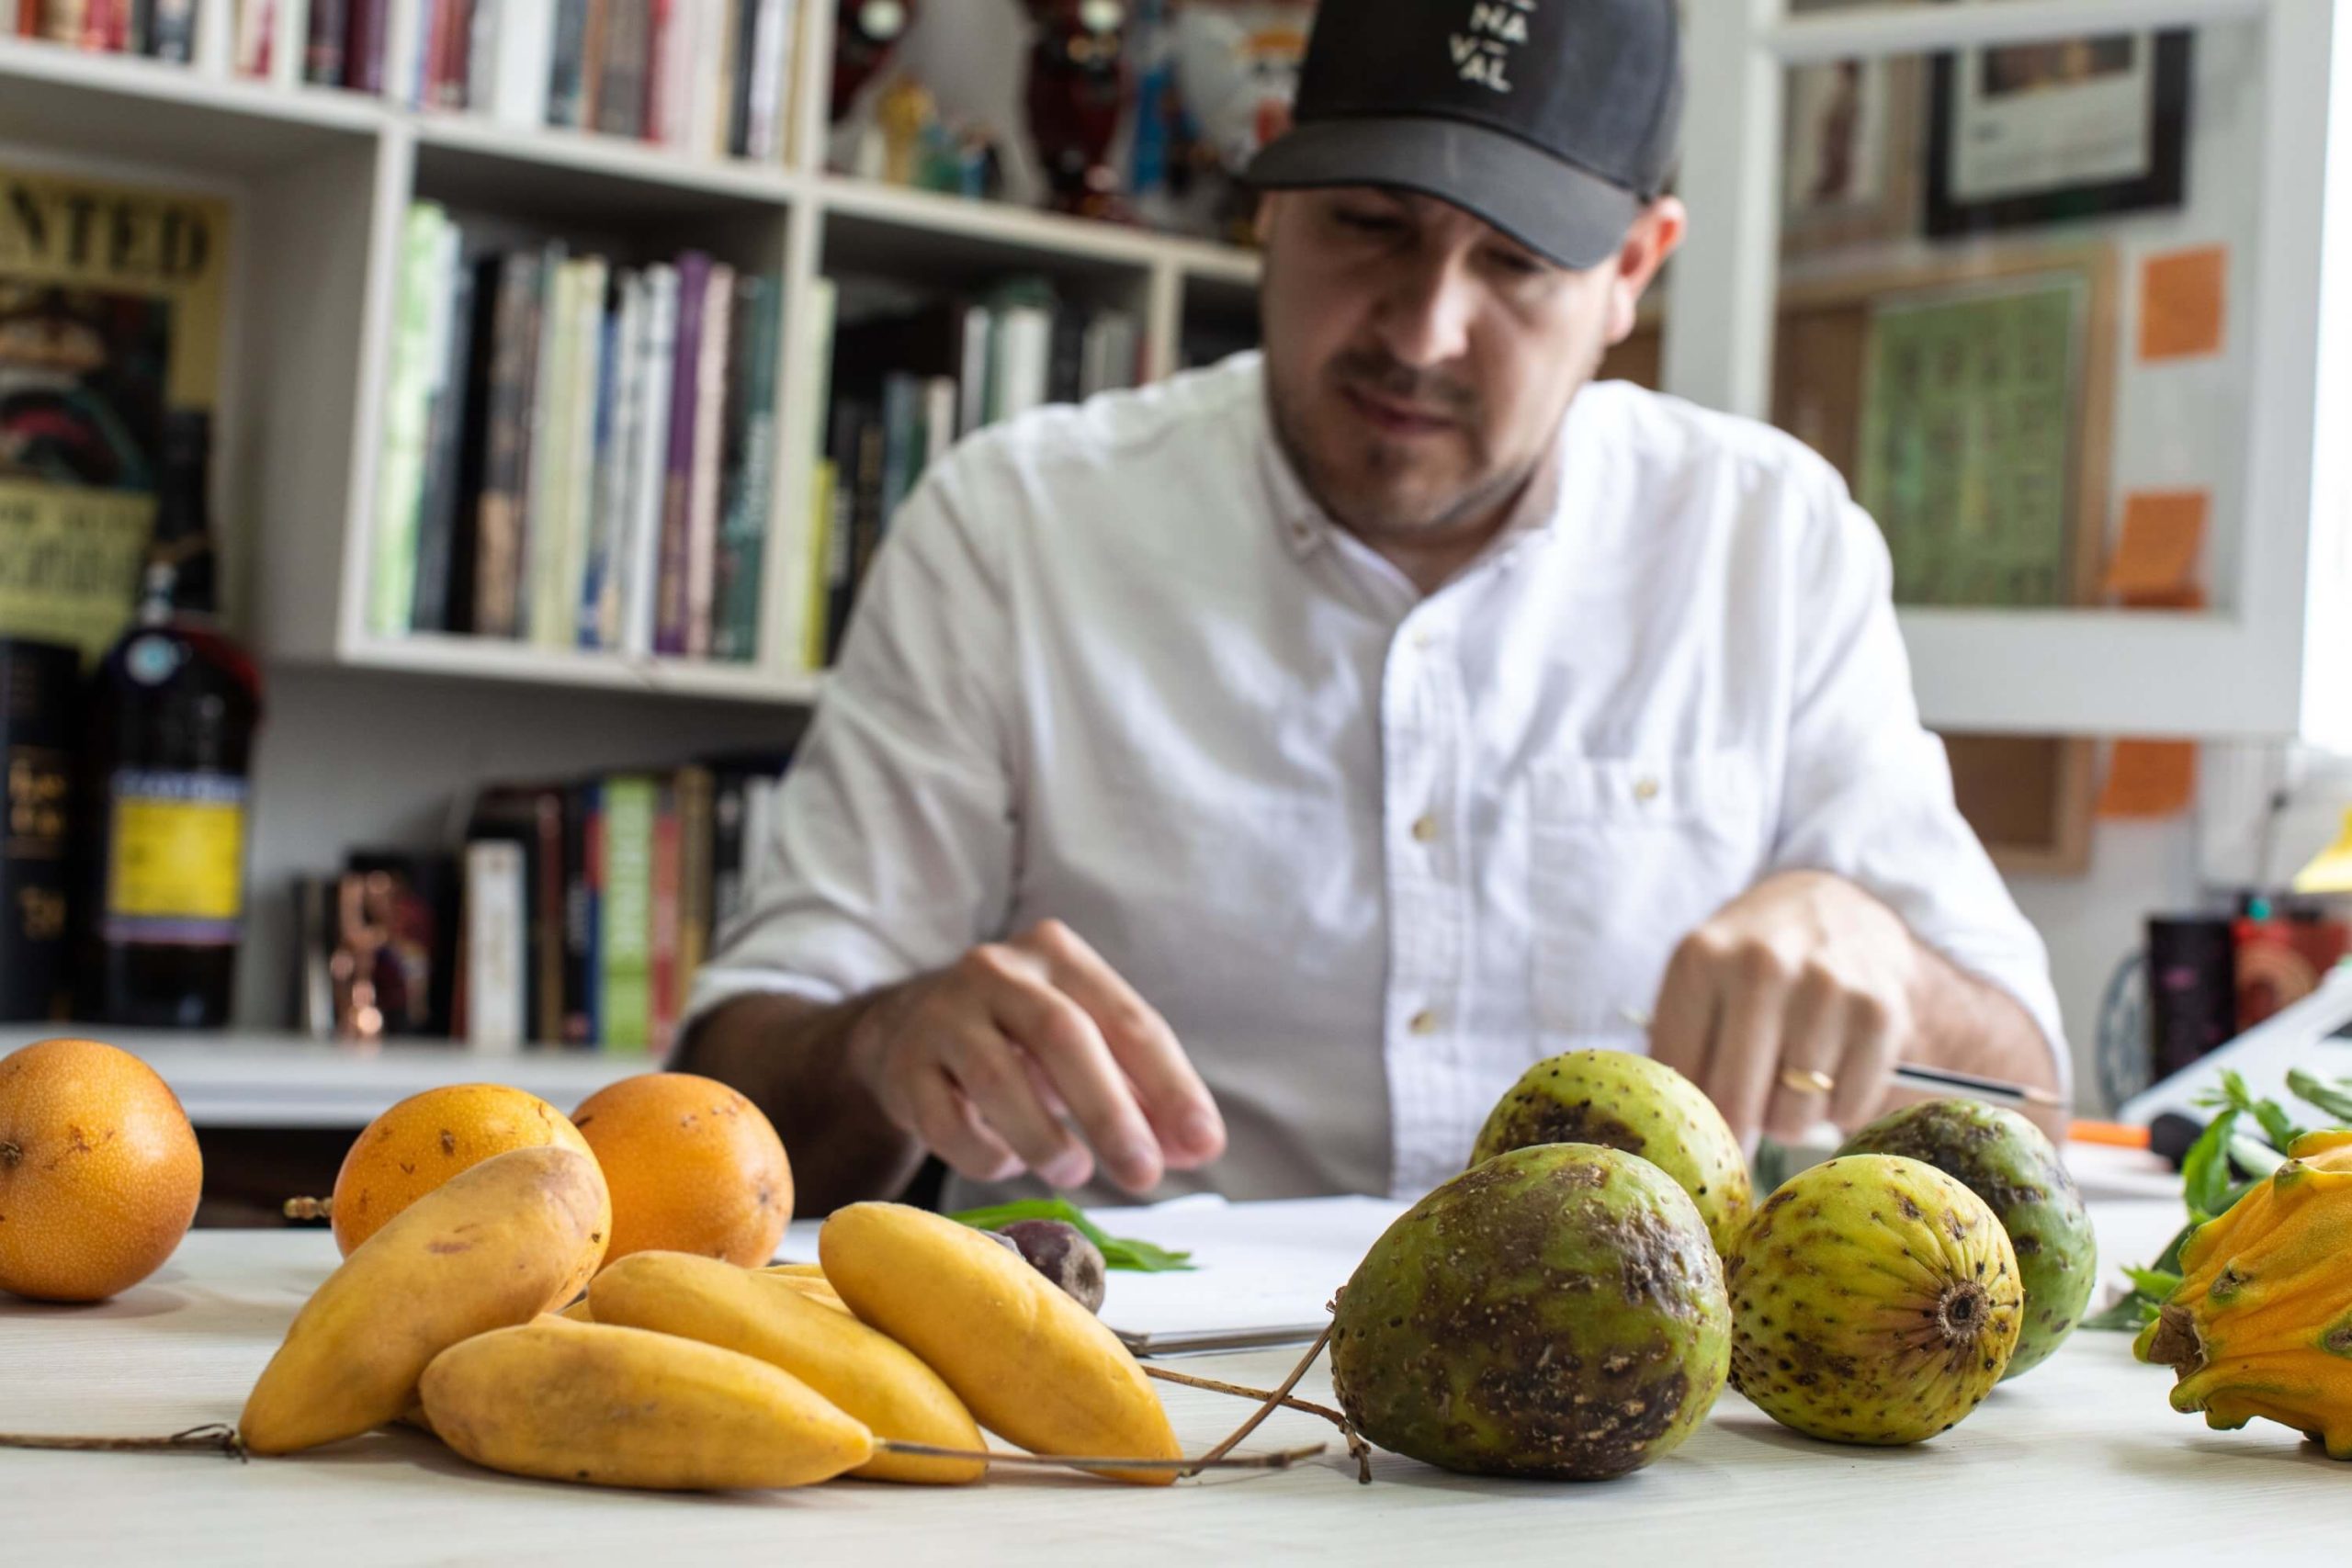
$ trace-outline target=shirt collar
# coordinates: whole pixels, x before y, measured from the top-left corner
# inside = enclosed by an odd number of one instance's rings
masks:
[[[1286,548],[1302,559],[1332,543],[1335,536],[1345,532],[1314,499],[1283,446],[1274,428],[1267,389],[1260,396],[1258,457],[1261,476],[1270,502],[1270,516]],[[1563,500],[1564,449],[1567,444],[1568,419],[1565,421],[1532,477],[1480,559],[1522,538],[1553,535]]]

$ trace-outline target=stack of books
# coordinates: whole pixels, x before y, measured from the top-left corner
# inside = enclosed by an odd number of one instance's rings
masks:
[[[1140,380],[1141,326],[1132,312],[1057,299],[1046,284],[1023,279],[981,299],[938,300],[917,311],[857,321],[831,332],[830,397],[811,509],[818,522],[805,656],[812,666],[831,661],[865,572],[896,513],[928,468],[962,435],[1044,404],[1080,401],[1099,392],[1131,388]]]
[[[783,303],[778,278],[743,274],[697,251],[641,269],[571,253],[561,244],[476,255],[445,209],[421,202],[408,215],[379,478],[368,622],[378,636],[459,631],[544,646],[751,662],[759,657],[762,563],[772,529]]]
[[[189,62],[198,58],[201,28],[224,40],[206,58],[243,77],[374,93],[408,107],[474,111],[512,126],[588,130],[705,155],[781,162],[790,155],[792,87],[802,35],[802,0],[0,0],[0,31],[81,49]]]
[[[490,786],[476,798],[468,828],[462,920],[465,958],[454,1032],[488,1044],[537,1041],[622,1050],[667,1050],[695,973],[712,949],[714,936],[745,908],[750,871],[773,830],[775,800],[787,756],[723,758],[662,773],[622,773],[567,784],[518,784]]]

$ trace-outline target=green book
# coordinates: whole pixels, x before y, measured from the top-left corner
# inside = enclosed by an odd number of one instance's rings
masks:
[[[650,777],[630,775],[607,778],[602,785],[602,894],[600,901],[599,984],[601,1043],[610,1050],[645,1051],[651,1043],[650,950],[653,844],[657,798],[657,784]]]
[[[411,628],[416,575],[420,513],[423,501],[435,311],[447,281],[439,276],[448,216],[437,203],[421,202],[411,206],[403,228],[398,309],[393,327],[379,464],[368,616],[370,631],[386,637],[405,635]]]

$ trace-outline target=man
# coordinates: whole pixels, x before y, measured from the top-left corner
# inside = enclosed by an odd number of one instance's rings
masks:
[[[1539,6],[1363,0],[1327,10],[1303,71],[1295,128],[1261,154],[1264,355],[987,433],[938,465],[897,518],[782,804],[752,909],[704,975],[683,1065],[736,1082],[775,1117],[811,1212],[895,1189],[935,1152],[967,1195],[1020,1179],[1100,1194],[1201,1186],[1249,1197],[1354,1190],[1415,1196],[1460,1168],[1489,1104],[1534,1059],[1576,1045],[1644,1046],[1701,1083],[1743,1136],[1867,1118],[1906,1060],[2058,1088],[2064,1062],[2043,953],[1954,809],[1942,750],[1918,726],[1881,539],[1826,464],[1778,433],[1590,377],[1685,228],[1669,177],[1681,96],[1674,0],[1548,0]]]

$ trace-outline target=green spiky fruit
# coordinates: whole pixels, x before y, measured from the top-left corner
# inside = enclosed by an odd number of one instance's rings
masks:
[[[1348,1417],[1371,1442],[1433,1465],[1475,1473],[1592,1480],[1612,1478],[1645,1465],[1679,1445],[1712,1407],[1726,1377],[1730,1320],[1720,1262],[1698,1211],[1681,1189],[1652,1164],[1610,1148],[1556,1143],[1508,1153],[1476,1167],[1431,1192],[1380,1236],[1343,1290],[1336,1309],[1330,1352],[1334,1389]]]
[[[2024,1294],[2024,1318],[2017,1348],[2004,1376],[2013,1380],[2050,1357],[2079,1324],[2097,1279],[2097,1245],[2087,1211],[2057,1151],[2038,1127],[2013,1110],[1948,1098],[1908,1106],[1863,1127],[1838,1152],[1899,1155],[1930,1164],[1964,1184],[1993,1209],[2013,1246]]]
[[[1794,1175],[1759,1207],[1727,1263],[1734,1319],[1732,1384],[1775,1420],[1813,1437],[1860,1444],[1899,1445],[1933,1437],[1969,1415],[1998,1382],[2013,1353],[2022,1318],[2022,1293],[2011,1245],[1992,1210],[1958,1180],[1921,1162],[1894,1156],[1859,1155],[1836,1157]]]
[[[1645,1056],[1618,1051],[1582,1050],[1554,1056],[1532,1066],[1493,1108],[1476,1143],[1472,1165],[1513,1149],[1556,1142],[1604,1145],[1639,1156],[1666,1171],[1694,1201],[1719,1251],[1728,1250],[1747,1217],[1751,1201],[1750,1175],[1738,1142],[1704,1091],[1674,1069]]]

